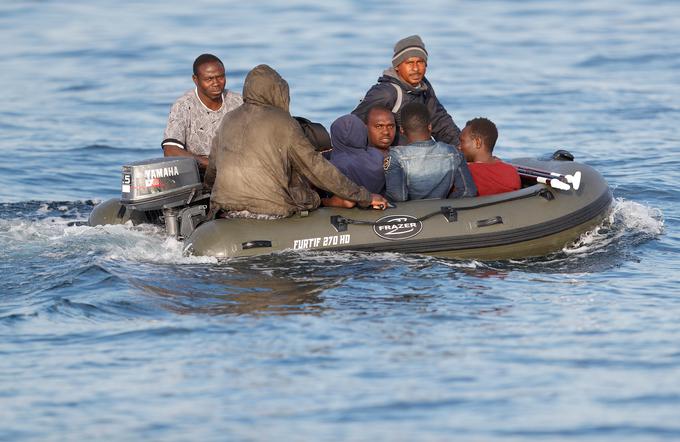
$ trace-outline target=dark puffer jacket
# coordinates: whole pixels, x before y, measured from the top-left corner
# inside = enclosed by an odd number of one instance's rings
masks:
[[[244,83],[243,94],[244,104],[226,115],[213,140],[205,182],[207,186],[212,187],[211,210],[241,211],[245,210],[259,214],[289,216],[296,212],[317,208],[320,203],[319,195],[310,187],[309,182],[342,198],[367,206],[371,201],[371,195],[365,188],[358,186],[343,175],[317,152],[305,136],[299,124],[289,114],[289,90],[287,82],[274,70],[266,65],[259,65],[249,72]]]
[[[412,102],[418,102],[426,105],[431,115],[432,133],[434,139],[456,147],[460,146],[459,141],[460,130],[436,96],[434,91],[428,80],[424,78],[419,88],[415,88],[401,80],[394,68],[388,68],[378,80],[378,83],[371,87],[363,99],[352,113],[358,116],[365,122],[370,108],[376,105],[382,105],[392,110],[397,102],[398,94],[394,84],[402,90],[402,100],[401,105],[395,114],[395,122],[400,126],[399,110],[405,105]],[[409,143],[398,129],[393,145],[405,145]]]

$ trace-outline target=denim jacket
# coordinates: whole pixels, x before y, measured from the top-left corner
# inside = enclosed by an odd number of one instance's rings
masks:
[[[453,146],[440,142],[430,140],[416,142],[403,146],[392,147],[384,163],[386,182],[386,197],[392,201],[405,201],[411,199],[472,197],[476,195],[477,190],[462,153]],[[454,191],[449,195],[451,188],[455,187]]]

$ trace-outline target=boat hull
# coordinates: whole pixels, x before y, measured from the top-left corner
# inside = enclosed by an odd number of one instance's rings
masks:
[[[189,254],[222,258],[258,255],[287,250],[355,250],[360,251],[418,253],[455,258],[470,258],[486,260],[539,256],[559,250],[602,221],[609,211],[612,197],[606,182],[598,172],[588,166],[573,162],[523,159],[512,162],[525,166],[567,174],[582,173],[581,185],[578,190],[559,190],[543,184],[539,184],[506,194],[456,200],[448,199],[408,201],[382,211],[354,209],[325,208],[279,220],[216,219],[202,224],[186,239],[185,252]]]

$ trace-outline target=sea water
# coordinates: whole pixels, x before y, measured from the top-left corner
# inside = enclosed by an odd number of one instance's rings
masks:
[[[0,168],[0,440],[653,440],[680,439],[680,292],[678,183],[680,179],[680,3],[673,1],[568,1],[282,2],[78,0],[67,2],[5,0],[0,6],[0,151],[4,160]],[[181,255],[182,245],[154,226],[79,226],[98,202],[119,195],[121,164],[161,156],[160,143],[170,104],[192,86],[190,66],[197,55],[210,51],[226,63],[228,87],[240,92],[247,71],[261,62],[273,66],[291,84],[291,112],[329,126],[335,118],[351,111],[390,62],[394,42],[415,32],[423,37],[429,54],[427,77],[459,126],[479,115],[495,120],[500,132],[496,154],[502,158],[539,157],[561,148],[602,172],[616,197],[607,220],[561,251],[541,258],[486,262],[389,253],[290,252],[225,262]]]

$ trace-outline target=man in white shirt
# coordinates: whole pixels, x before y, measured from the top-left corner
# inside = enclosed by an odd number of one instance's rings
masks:
[[[195,85],[194,89],[188,91],[175,102],[171,109],[161,145],[165,156],[185,156],[194,157],[202,171],[207,167],[211,144],[213,138],[225,114],[243,104],[242,96],[225,88],[226,84],[225,68],[220,59],[211,54],[202,54],[194,61],[192,78]]]

